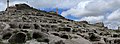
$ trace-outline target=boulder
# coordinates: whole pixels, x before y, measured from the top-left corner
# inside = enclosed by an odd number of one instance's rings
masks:
[[[114,38],[108,37],[108,39],[107,37],[105,41],[106,43],[107,44],[119,44],[120,42],[120,38]]]
[[[81,21],[78,23],[83,23],[88,24],[88,22],[86,21]]]
[[[15,5],[18,10],[25,9],[30,9],[30,6],[26,4],[17,4]]]
[[[95,41],[91,43],[93,44],[106,44],[105,41],[106,40],[101,39],[100,41]]]
[[[89,33],[90,39],[89,37],[90,41],[100,41],[101,39],[102,38],[98,35],[94,33]]]
[[[100,22],[96,23],[95,25],[100,27],[104,27],[104,23]]]
[[[9,24],[2,22],[4,23],[0,23],[0,29],[5,30],[9,28],[10,28]]]
[[[9,32],[4,34],[3,35],[2,39],[9,39],[11,37],[12,33]]]
[[[47,38],[49,36],[45,33],[36,31],[37,32],[33,32],[32,38],[36,39],[41,38]]]
[[[19,33],[12,35],[8,41],[9,42],[13,44],[14,43],[25,43],[27,38],[25,37],[27,37],[25,33],[21,32],[17,32]]]
[[[55,44],[66,44],[62,41],[64,40],[60,40],[60,41],[55,42]]]
[[[77,39],[73,39],[69,40],[69,39],[64,41],[65,44],[93,44],[91,42],[81,37]]]
[[[69,35],[63,34],[59,37],[66,39],[69,39]]]
[[[120,34],[116,33],[115,33],[111,35],[113,36],[111,37],[120,37]]]
[[[49,44],[44,42],[39,42],[34,39],[30,40],[25,42],[27,43],[24,44]]]
[[[72,31],[72,28],[64,27],[66,28],[59,28],[59,31],[64,31],[68,32]]]
[[[49,43],[50,40],[47,38],[38,38],[37,40],[38,42],[42,42]]]

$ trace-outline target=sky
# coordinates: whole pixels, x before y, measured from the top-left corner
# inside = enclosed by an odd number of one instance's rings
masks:
[[[91,23],[103,22],[105,25],[106,26],[111,29],[117,29],[118,27],[119,25],[120,27],[120,0],[10,0],[10,5],[13,6],[14,4],[25,3],[33,7],[41,10],[50,11],[55,11],[55,8],[58,8],[59,10],[59,14],[65,17],[66,18],[71,19],[77,21],[87,21]],[[6,6],[6,0],[0,0],[0,11],[1,11],[5,10]]]

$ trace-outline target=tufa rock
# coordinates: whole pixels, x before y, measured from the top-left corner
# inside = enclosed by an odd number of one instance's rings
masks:
[[[104,27],[104,23],[100,22],[98,23],[96,23],[95,26]]]
[[[10,39],[8,41],[11,43],[25,43],[27,38],[25,37],[27,37],[25,33],[21,32],[18,33],[13,35],[12,35]]]

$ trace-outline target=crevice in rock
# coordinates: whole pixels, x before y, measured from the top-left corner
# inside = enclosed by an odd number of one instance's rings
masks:
[[[60,37],[65,39],[69,39],[69,36],[67,35],[61,35]]]
[[[66,44],[62,41],[64,40],[60,40],[60,41],[55,42],[55,44]]]
[[[34,25],[35,29],[40,29],[39,25],[35,24]]]
[[[12,36],[11,37],[8,41],[11,43],[22,43],[26,42],[26,37],[27,37],[25,33],[18,33]]]
[[[50,33],[56,36],[59,36],[59,34],[57,33]]]
[[[23,29],[30,29],[30,26],[29,25],[25,25],[24,24]]]
[[[7,33],[3,35],[2,39],[9,39],[11,37],[12,33]]]
[[[34,32],[33,35],[34,40],[35,39],[40,38],[42,38],[42,35],[40,33]]]
[[[10,28],[17,28],[16,25],[12,24],[8,24],[10,25]]]

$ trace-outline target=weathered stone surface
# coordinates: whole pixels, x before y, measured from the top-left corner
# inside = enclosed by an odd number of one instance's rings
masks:
[[[42,42],[38,42],[34,39],[32,40],[26,41],[26,43],[24,44],[47,44],[49,43]]]
[[[112,37],[120,37],[120,34],[114,33],[113,32]]]
[[[11,36],[11,37],[8,41],[11,43],[25,43],[26,41],[26,37],[27,37],[25,33],[20,32],[20,33],[15,34]]]
[[[100,22],[95,24],[97,26],[104,27],[104,23]]]
[[[79,21],[81,22],[71,20],[61,16],[62,15],[59,15],[54,12],[48,12],[40,10],[38,10],[26,4],[16,4],[15,6],[11,6],[6,9],[6,11],[1,11],[0,14],[0,40],[1,38],[0,43],[2,44],[6,43],[7,44],[9,43],[14,44],[20,43],[21,44],[21,43],[26,44],[119,44],[120,34],[119,35],[120,31],[114,30],[110,30],[106,27],[104,27],[104,24],[102,22],[94,24],[89,24],[89,22],[85,21]]]
[[[13,34],[9,32],[4,34],[3,35],[2,39],[9,39],[12,35]]]
[[[86,21],[81,21],[78,23],[84,23],[88,24],[88,22]]]
[[[5,30],[11,27],[6,23],[4,22],[1,22],[0,25],[1,32],[3,30]]]
[[[33,32],[32,38],[33,37],[34,39],[43,38],[47,38],[49,36],[45,33],[41,32]]]
[[[90,38],[88,38],[92,41],[100,41],[101,39],[102,38],[98,35],[94,33],[89,33]]]
[[[67,40],[63,41],[66,43],[64,44],[93,44],[91,42],[82,38],[77,39]]]

